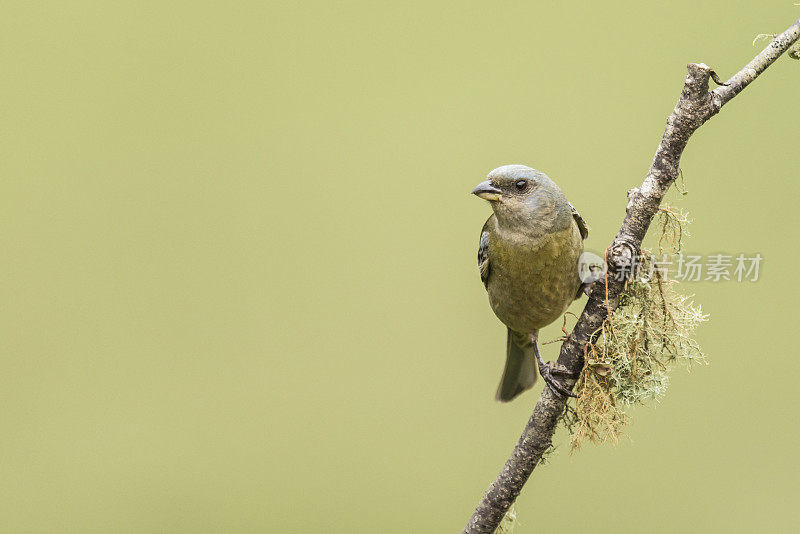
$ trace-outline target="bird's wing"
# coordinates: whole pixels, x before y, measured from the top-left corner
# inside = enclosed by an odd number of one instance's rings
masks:
[[[588,229],[585,222],[579,213],[571,203],[569,203],[573,217],[577,224],[582,238],[584,241],[588,236]],[[580,284],[575,299],[579,298],[583,294],[589,295],[592,284],[582,282],[579,277]]]
[[[587,226],[585,222],[579,213],[571,203],[569,203],[570,209],[571,207],[573,217],[577,223],[581,236],[585,240],[588,236],[588,230]]]
[[[490,223],[494,215],[492,215],[486,222],[481,232],[477,256],[478,258],[478,265],[481,279],[485,287],[488,287],[488,279],[490,270],[489,251]]]

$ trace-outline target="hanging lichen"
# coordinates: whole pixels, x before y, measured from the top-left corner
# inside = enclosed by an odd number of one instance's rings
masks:
[[[689,366],[706,360],[694,336],[695,328],[707,318],[689,296],[683,295],[676,290],[677,281],[668,280],[668,275],[650,251],[644,250],[637,263],[636,275],[627,282],[619,301],[619,307],[611,312],[599,331],[595,342],[586,347],[585,366],[576,386],[577,399],[567,412],[565,420],[572,433],[571,448],[575,450],[588,440],[594,443],[618,442],[628,417],[627,410],[634,405],[660,399],[668,388],[671,363],[682,362]],[[674,254],[680,250],[688,221],[683,213],[664,206],[660,211],[658,222],[662,228],[658,243],[659,254]]]

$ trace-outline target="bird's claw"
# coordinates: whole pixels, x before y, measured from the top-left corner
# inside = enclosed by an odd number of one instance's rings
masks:
[[[597,280],[594,280],[590,282],[585,282],[581,283],[579,291],[577,297],[580,297],[581,293],[585,294],[588,298],[590,296],[593,286],[596,281]]]
[[[540,374],[547,385],[555,393],[567,397],[576,397],[569,387],[565,386],[555,375],[560,375],[565,378],[572,379],[577,378],[562,367],[550,362],[545,363],[541,357],[537,346],[535,353]]]
[[[564,385],[560,379],[556,378],[555,374],[571,380],[576,380],[578,377],[562,366],[551,362],[544,363],[539,351],[536,337],[532,337],[532,341],[534,353],[540,374],[545,382],[555,394],[565,397],[578,397],[571,390],[571,388]]]
[[[561,375],[565,377],[571,377],[571,374],[564,370],[557,367],[551,362],[539,362],[539,372],[545,382],[554,393],[567,397],[576,397],[576,394],[572,392],[570,388],[563,384],[560,379],[556,378],[555,375]]]

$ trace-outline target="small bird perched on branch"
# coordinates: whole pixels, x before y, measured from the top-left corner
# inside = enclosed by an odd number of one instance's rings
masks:
[[[487,290],[491,307],[496,315],[508,328],[506,364],[496,396],[497,401],[507,402],[533,386],[536,379],[535,361],[547,385],[557,393],[568,396],[575,396],[557,377],[569,376],[551,363],[545,364],[540,356],[537,344],[539,330],[561,317],[572,301],[579,296],[582,285],[578,272],[578,264],[588,232],[585,223],[557,185],[542,172],[523,165],[506,165],[491,171],[486,180],[478,185],[471,193],[490,202],[494,212],[485,223],[481,233],[478,251],[478,264],[481,278]]]

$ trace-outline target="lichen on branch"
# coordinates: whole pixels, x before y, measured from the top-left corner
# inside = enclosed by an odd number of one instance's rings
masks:
[[[691,297],[678,292],[677,281],[669,279],[669,274],[650,251],[644,250],[638,259],[636,271],[626,283],[615,310],[610,310],[594,342],[586,345],[585,364],[577,384],[575,405],[565,414],[565,422],[571,433],[571,451],[578,449],[587,441],[594,443],[617,443],[629,418],[628,409],[632,406],[660,400],[668,386],[672,363],[681,362],[690,367],[696,363],[705,363],[705,357],[694,336],[695,328],[708,318]],[[679,253],[689,220],[685,213],[663,205],[657,217],[661,232],[658,240],[659,256]]]

